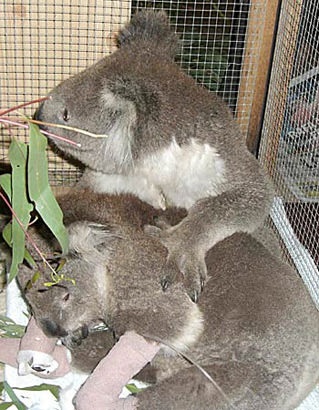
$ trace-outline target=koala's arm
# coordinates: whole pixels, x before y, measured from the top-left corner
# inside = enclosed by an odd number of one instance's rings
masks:
[[[161,230],[148,226],[145,231],[159,237],[164,245],[168,248],[169,254],[162,283],[164,289],[174,280],[176,275],[181,272],[184,284],[191,298],[196,302],[205,282],[207,275],[205,256],[208,250],[217,243],[236,232],[246,232],[250,233],[263,224],[268,214],[272,200],[272,187],[268,186],[263,175],[255,175],[255,180],[252,176],[250,181],[244,181],[217,196],[204,198],[196,202],[188,211],[188,215],[177,225]]]
[[[124,409],[131,410],[136,409],[136,400],[133,396],[126,399],[120,399],[119,396],[126,383],[143,368],[146,364],[152,360],[160,348],[158,344],[153,342],[147,342],[145,339],[134,332],[126,332],[103,360],[98,365],[92,374],[80,390],[76,397],[75,401],[77,410],[84,410],[88,408],[88,403],[90,403],[90,407],[96,410],[117,410]]]

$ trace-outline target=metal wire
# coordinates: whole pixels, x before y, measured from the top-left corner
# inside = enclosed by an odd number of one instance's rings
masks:
[[[306,275],[315,301],[319,307],[319,139],[319,35],[319,3],[315,0],[296,1],[292,0],[284,0],[279,25],[278,34],[262,133],[260,158],[275,182],[278,195],[283,198],[282,206],[277,202],[273,210],[274,217],[281,219],[281,232],[283,237],[291,228],[298,242],[287,241],[286,245],[288,254],[295,255],[294,261],[301,275]],[[307,262],[311,259],[311,266]]]

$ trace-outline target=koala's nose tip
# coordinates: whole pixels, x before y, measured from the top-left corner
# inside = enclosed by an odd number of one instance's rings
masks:
[[[68,335],[68,333],[59,325],[55,322],[49,319],[41,319],[40,323],[43,331],[48,337],[64,337]]]
[[[41,121],[42,120],[43,108],[44,103],[42,103],[36,110],[34,114],[33,115],[33,119],[39,121]]]

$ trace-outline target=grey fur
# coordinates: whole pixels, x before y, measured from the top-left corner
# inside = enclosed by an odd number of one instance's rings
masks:
[[[263,222],[268,213],[272,194],[267,178],[256,160],[247,150],[243,136],[229,109],[220,98],[199,86],[176,65],[172,58],[178,44],[177,37],[169,28],[168,21],[163,13],[144,11],[135,15],[132,20],[120,33],[118,39],[120,47],[115,53],[102,59],[84,71],[64,81],[49,93],[50,99],[44,102],[37,112],[37,118],[47,122],[62,124],[84,129],[97,134],[107,134],[107,138],[92,138],[73,131],[63,131],[63,135],[82,144],[80,149],[60,141],[54,141],[61,151],[79,160],[87,167],[80,185],[101,192],[131,192],[153,205],[163,206],[165,196],[166,204],[188,208],[188,216],[177,226],[161,232],[162,243],[169,249],[165,278],[166,283],[173,282],[179,270],[185,277],[184,284],[192,297],[196,299],[206,278],[206,270],[204,259],[206,252],[219,241],[235,232],[251,232]],[[200,164],[194,165],[191,160],[185,158],[187,169],[193,167],[196,178],[183,173],[177,177],[174,169],[164,178],[165,164],[159,163],[156,155],[174,144],[184,152],[193,144],[216,153],[215,158],[220,168],[220,177],[217,171],[199,171]],[[178,201],[174,197],[177,191],[174,186],[169,190],[170,183],[179,184]],[[190,191],[197,190],[203,180],[207,184],[194,196]],[[103,187],[98,186],[100,179],[104,181]],[[50,131],[58,131],[52,127],[48,127]]]
[[[209,278],[198,305],[193,304],[185,293],[180,283],[175,283],[165,293],[157,286],[168,251],[160,243],[143,233],[141,225],[156,215],[155,210],[133,198],[78,192],[59,199],[68,224],[72,227],[74,235],[78,235],[82,225],[89,226],[98,241],[88,241],[85,252],[67,255],[62,273],[76,280],[77,286],[64,282],[70,297],[64,302],[65,288],[48,289],[45,293],[38,292],[40,284],[36,284],[26,295],[32,306],[36,319],[42,325],[49,321],[69,336],[64,339],[67,344],[75,338],[79,339],[83,328],[101,319],[112,327],[117,337],[130,329],[142,335],[150,335],[174,343],[185,327],[192,331],[192,309],[200,309],[204,316],[204,330],[189,344],[188,355],[199,364],[216,380],[231,401],[231,406],[206,378],[193,366],[180,358],[159,353],[140,376],[145,380],[156,379],[156,385],[138,395],[138,409],[151,410],[232,410],[290,410],[295,408],[313,388],[319,379],[319,316],[300,278],[289,266],[273,255],[259,242],[249,234],[237,233],[221,241],[208,252],[206,259]],[[33,272],[24,266],[19,275],[23,286]],[[84,255],[91,250],[100,252],[99,263],[94,263]],[[168,222],[177,222],[182,215],[171,212]],[[110,233],[103,236],[97,223],[105,225]]]

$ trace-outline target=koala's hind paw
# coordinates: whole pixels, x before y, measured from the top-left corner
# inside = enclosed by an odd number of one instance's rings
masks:
[[[17,357],[18,367],[18,374],[22,376],[30,374],[39,374],[48,375],[54,372],[58,367],[58,362],[49,354],[41,352],[29,350],[20,350]]]

